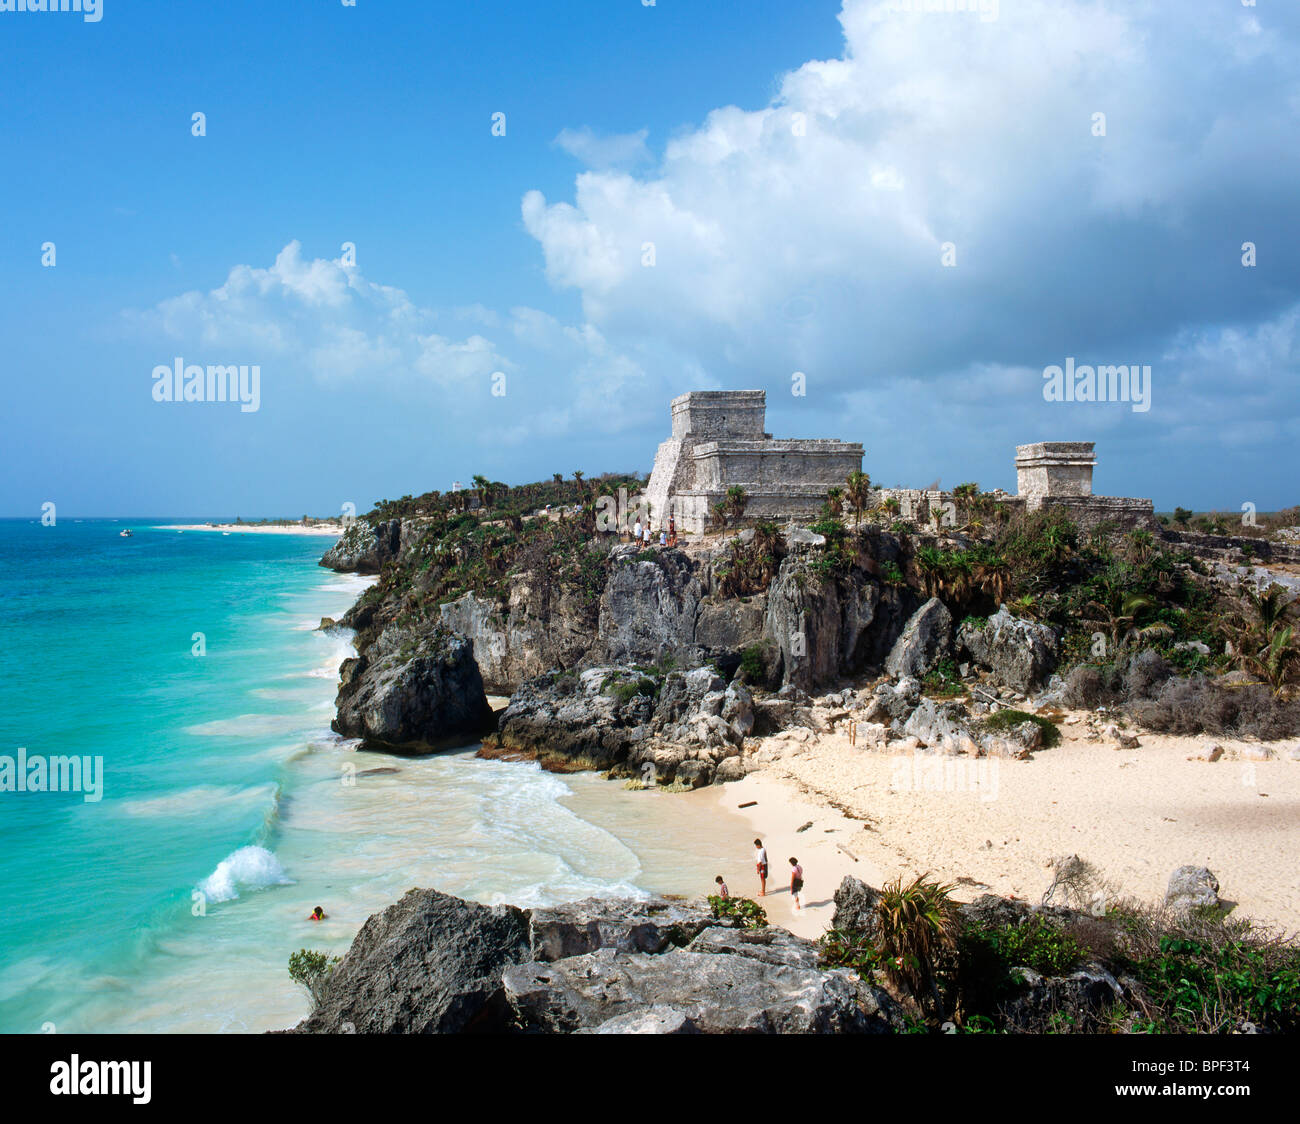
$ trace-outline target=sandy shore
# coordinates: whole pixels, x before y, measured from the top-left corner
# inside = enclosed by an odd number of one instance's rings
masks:
[[[1047,868],[1052,856],[1076,854],[1093,863],[1118,891],[1147,900],[1162,900],[1170,873],[1181,864],[1206,865],[1218,876],[1223,900],[1237,903],[1237,912],[1294,932],[1300,930],[1300,891],[1295,869],[1300,850],[1300,762],[1290,758],[1300,742],[1274,743],[1274,759],[1258,760],[1262,746],[1228,740],[1140,735],[1140,749],[1118,750],[1066,725],[1062,744],[1026,760],[897,756],[850,747],[846,737],[826,734],[740,781],[715,789],[718,808],[744,815],[767,847],[777,892],[762,900],[772,922],[814,938],[831,922],[833,890],[846,873],[874,884],[927,871],[958,886],[954,896],[966,900],[988,891],[1039,901],[1051,878]],[[788,890],[788,856],[797,855],[805,869],[807,911],[793,915]],[[736,895],[755,896],[758,888],[750,866],[749,877],[729,886]],[[1213,743],[1224,746],[1224,758],[1214,763],[1199,759]]]
[[[216,532],[247,534],[273,534],[317,536],[339,538],[345,529],[339,524],[319,524],[308,526],[290,524],[278,525],[228,524],[196,524],[168,525],[162,528],[183,531]]]

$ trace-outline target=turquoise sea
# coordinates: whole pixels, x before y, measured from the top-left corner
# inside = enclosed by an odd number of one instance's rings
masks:
[[[315,564],[332,540],[311,536],[177,531],[160,522],[61,519],[51,528],[29,520],[0,521],[0,649],[8,658],[0,684],[0,759],[73,756],[103,760],[103,799],[87,800],[82,792],[0,791],[0,1032],[257,1031],[290,1025],[308,1012],[305,998],[286,976],[287,957],[301,946],[343,952],[365,918],[414,886],[431,886],[478,900],[540,904],[607,892],[703,891],[731,843],[726,829],[683,798],[633,793],[591,775],[556,777],[528,764],[477,760],[471,750],[417,759],[368,754],[329,731],[339,662],[351,652],[350,635],[316,631],[321,616],[341,616],[369,580],[323,570]],[[316,904],[329,914],[321,925],[305,920]]]

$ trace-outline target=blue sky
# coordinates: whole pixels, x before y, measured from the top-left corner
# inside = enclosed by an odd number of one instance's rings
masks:
[[[103,17],[0,11],[0,206],[0,363],[7,409],[0,515],[32,516],[49,500],[65,515],[301,515],[449,485],[477,473],[514,483],[574,470],[649,470],[674,395],[693,388],[766,388],[773,434],[861,439],[877,483],[1014,486],[1013,445],[1047,438],[1097,441],[1097,490],[1201,508],[1279,507],[1300,501],[1300,218],[1300,12],[1291,4],[1006,0],[980,14],[900,11],[906,0],[705,3],[578,0],[551,3],[241,2],[198,4],[103,0]],[[153,401],[153,369],[180,356],[186,363],[259,365],[261,406]],[[1151,405],[1043,401],[1043,370],[1066,362],[1151,366]],[[192,113],[206,114],[206,136],[191,136]],[[1255,243],[1257,265],[1242,266],[1242,243]],[[56,244],[56,266],[40,264],[45,242]],[[806,395],[791,394],[793,372],[806,375]]]

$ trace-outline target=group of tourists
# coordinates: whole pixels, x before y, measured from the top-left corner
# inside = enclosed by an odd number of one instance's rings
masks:
[[[792,856],[788,859],[790,866],[790,893],[794,903],[794,910],[798,913],[803,907],[804,871],[797,858]],[[769,872],[768,858],[766,850],[761,839],[757,838],[754,841],[754,858],[758,879],[760,884],[759,897],[766,896],[766,884]],[[730,892],[722,876],[715,877],[715,883],[719,888],[717,895],[725,899],[730,898]]]
[[[632,528],[632,541],[649,547],[654,545],[655,539],[648,517],[643,523],[639,515]],[[666,528],[661,528],[658,537],[658,545],[662,547],[675,547],[677,543],[677,534],[674,517],[670,517]]]

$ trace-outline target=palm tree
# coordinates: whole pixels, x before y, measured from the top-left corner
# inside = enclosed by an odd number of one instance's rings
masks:
[[[749,497],[743,487],[738,485],[733,485],[727,489],[725,503],[726,512],[730,518],[737,519],[742,517],[748,502]]]
[[[487,477],[477,474],[472,477],[472,482],[478,493],[481,505],[485,509],[489,507],[492,499],[491,489],[491,485]]]
[[[826,506],[829,516],[836,519],[840,518],[843,512],[844,500],[844,490],[836,485],[828,489],[827,495]]]
[[[855,513],[855,530],[859,527],[863,510],[866,508],[870,496],[871,484],[869,475],[859,470],[849,473],[846,483],[846,496]]]
[[[579,495],[583,494],[585,490],[583,484],[584,472],[580,470],[576,470],[572,473],[575,483],[576,489]]]
[[[1242,669],[1267,679],[1275,694],[1280,692],[1296,670],[1300,669],[1300,644],[1297,640],[1294,622],[1296,601],[1288,599],[1285,589],[1274,582],[1265,591],[1249,590],[1247,597],[1252,616],[1244,619],[1239,613],[1235,621],[1237,663]]]

